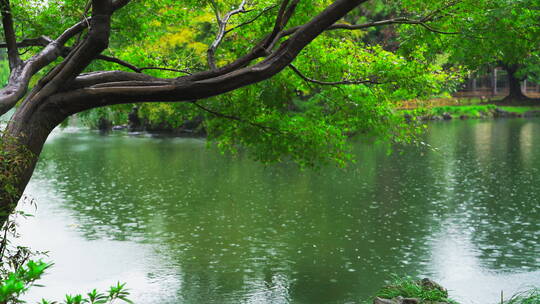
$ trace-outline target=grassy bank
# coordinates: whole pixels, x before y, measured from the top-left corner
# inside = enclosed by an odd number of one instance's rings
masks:
[[[427,108],[422,108],[403,110],[404,114],[412,117],[416,117],[425,120],[455,119],[459,118],[464,119],[473,118],[471,119],[480,118],[507,117],[527,117],[540,116],[540,106],[500,106],[492,104],[485,104],[483,105],[472,105],[450,106],[439,106]]]
[[[469,98],[462,98],[442,97],[428,100],[411,100],[404,102],[400,109],[405,115],[418,118],[422,120],[437,120],[462,118],[460,119],[475,118],[506,117],[527,117],[540,116],[540,101],[534,99],[519,101],[508,103],[501,99]]]
[[[384,299],[398,299],[402,298],[409,299],[415,299],[420,303],[441,303],[458,304],[457,302],[449,298],[448,291],[436,283],[428,279],[418,280],[414,280],[410,278],[395,278],[391,284],[382,288],[376,295],[377,298]]]
[[[533,289],[519,293],[515,295],[510,299],[507,301],[503,303],[505,304],[539,304],[540,302],[540,288],[533,288]]]
[[[388,285],[384,287],[376,293],[373,303],[378,304],[400,304],[421,303],[430,304],[437,303],[460,304],[451,298],[447,290],[438,284],[428,279],[419,280],[415,280],[409,277],[403,278],[395,277],[393,281]],[[509,300],[501,300],[501,302],[491,304],[540,304],[540,288],[533,288],[513,295]]]

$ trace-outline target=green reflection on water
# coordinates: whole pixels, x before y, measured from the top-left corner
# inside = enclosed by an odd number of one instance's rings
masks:
[[[359,163],[346,170],[327,168],[319,172],[301,171],[291,165],[263,166],[243,158],[233,159],[206,148],[202,139],[159,139],[118,134],[107,136],[86,132],[57,134],[46,146],[36,179],[48,179],[65,199],[62,208],[68,209],[79,224],[79,232],[87,239],[109,239],[153,244],[158,253],[168,257],[179,278],[178,297],[185,303],[337,303],[354,302],[372,295],[392,273],[415,275],[437,275],[434,248],[441,238],[466,239],[472,243],[469,254],[478,260],[483,270],[504,273],[540,270],[540,213],[537,202],[540,192],[539,121],[535,120],[502,120],[437,123],[431,125],[425,141],[437,150],[425,147],[399,147],[389,156],[384,148],[358,145]],[[153,273],[151,278],[159,280],[159,273]]]

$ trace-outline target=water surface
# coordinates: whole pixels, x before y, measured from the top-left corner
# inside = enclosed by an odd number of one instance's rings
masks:
[[[450,289],[455,298],[466,303],[496,303],[502,289],[507,295],[540,281],[540,120],[516,120],[432,122],[425,137],[426,146],[397,148],[390,156],[384,147],[361,144],[356,145],[359,162],[346,169],[326,168],[318,172],[302,171],[289,163],[266,167],[244,157],[232,158],[207,149],[204,140],[155,138],[114,133],[105,137],[91,131],[73,130],[56,131],[47,142],[42,159],[27,191],[38,203],[36,217],[22,222],[23,242],[35,249],[48,250],[55,265],[42,283],[48,287],[34,290],[30,298],[45,297],[58,300],[65,293],[85,292],[95,287],[103,289],[119,280],[127,283],[136,303],[358,303],[368,298],[394,274],[432,277]]]

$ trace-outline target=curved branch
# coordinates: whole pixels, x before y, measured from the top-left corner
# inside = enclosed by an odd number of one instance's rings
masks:
[[[136,73],[124,72],[123,76],[126,80],[119,81],[112,84],[101,84],[56,94],[50,97],[44,106],[61,109],[68,115],[92,108],[123,103],[172,101],[181,102],[188,102],[221,94],[267,79],[278,73],[288,66],[301,51],[306,46],[314,39],[353,8],[368,0],[336,0],[333,4],[300,28],[287,42],[282,44],[276,51],[264,60],[252,66],[238,69],[222,75],[204,79],[199,79],[189,76],[170,80],[146,79],[140,82],[128,78],[135,77]]]
[[[65,90],[75,90],[89,87],[105,83],[113,83],[134,81],[161,82],[165,80],[163,79],[140,73],[136,73],[121,71],[107,71],[103,72],[95,72],[91,73],[83,74],[75,78]]]
[[[217,22],[219,27],[218,29],[218,33],[215,39],[207,51],[207,59],[210,69],[215,70],[217,67],[215,63],[215,53],[227,33],[226,27],[231,17],[237,14],[246,12],[245,7],[247,0],[242,0],[238,8],[233,10],[229,12],[221,19],[218,8],[214,0],[211,1],[211,2],[216,15]]]
[[[4,114],[8,111],[26,94],[31,77],[44,67],[60,56],[61,51],[57,43],[53,42],[46,46],[42,51],[13,70],[12,71],[7,86],[0,90],[0,115]]]
[[[368,28],[373,27],[389,25],[400,24],[404,24],[419,25],[431,31],[436,32],[442,34],[451,34],[449,35],[462,34],[459,32],[447,32],[435,29],[428,25],[424,19],[424,18],[417,20],[404,17],[400,17],[384,20],[376,21],[353,25],[354,24],[335,24],[329,27],[326,31],[339,30],[359,30]],[[294,34],[300,27],[294,27],[284,31],[283,31],[281,37],[285,37]]]
[[[81,21],[64,31],[56,40],[52,40],[46,37],[42,37],[31,39],[25,39],[18,44],[22,47],[27,46],[44,46],[44,49],[16,68],[12,70],[8,83],[5,87],[0,90],[0,115],[4,114],[12,108],[27,92],[31,77],[43,68],[48,65],[62,55],[64,46],[67,41],[79,33],[87,27],[87,21]],[[113,2],[113,10],[118,10],[130,2],[130,0],[118,0]],[[6,43],[0,47],[8,47]]]
[[[44,36],[32,39],[26,39],[18,43],[16,47],[40,46],[44,46],[44,49],[12,70],[8,83],[5,87],[0,90],[0,115],[4,114],[8,111],[26,94],[31,77],[43,68],[48,65],[62,55],[64,44],[70,39],[85,29],[88,24],[86,21],[81,21],[64,31],[56,40],[52,40]],[[112,10],[115,11],[127,5],[132,0],[115,0],[112,5]],[[5,48],[14,43],[7,40],[8,41],[0,46]]]
[[[39,107],[40,103],[53,93],[57,92],[85,69],[103,50],[107,48],[110,34],[110,24],[112,12],[112,5],[110,0],[92,0],[93,15],[91,20],[89,33],[83,42],[75,47],[72,50],[62,63],[58,65],[45,77],[41,79],[26,98],[21,107],[26,111],[31,113]],[[22,115],[17,112],[9,126],[13,130],[21,127],[22,119],[19,119],[18,115]],[[57,46],[56,48],[61,52],[62,48]],[[49,46],[54,44],[52,42]]]

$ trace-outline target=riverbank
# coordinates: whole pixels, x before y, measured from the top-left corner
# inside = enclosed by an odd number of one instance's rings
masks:
[[[491,105],[454,106],[443,106],[430,108],[428,109],[424,108],[412,110],[404,110],[404,116],[410,120],[415,119],[424,121],[431,120],[473,119],[500,118],[540,117],[540,107],[522,106],[498,106],[489,104]]]
[[[430,121],[460,119],[462,120],[469,119],[509,118],[521,118],[540,117],[540,106],[529,106],[525,105],[514,106],[490,104],[482,104],[480,105],[452,105],[438,106],[427,108],[423,107],[414,109],[401,110],[404,116],[409,122],[414,120],[419,121]],[[206,133],[201,121],[194,122],[189,121],[176,128],[163,126],[157,127],[144,126],[140,125],[133,129],[129,124],[113,126],[108,120],[107,122],[98,124],[97,129],[104,132],[117,131],[127,131],[131,133],[136,134],[148,132],[158,136],[171,137],[205,137]]]

